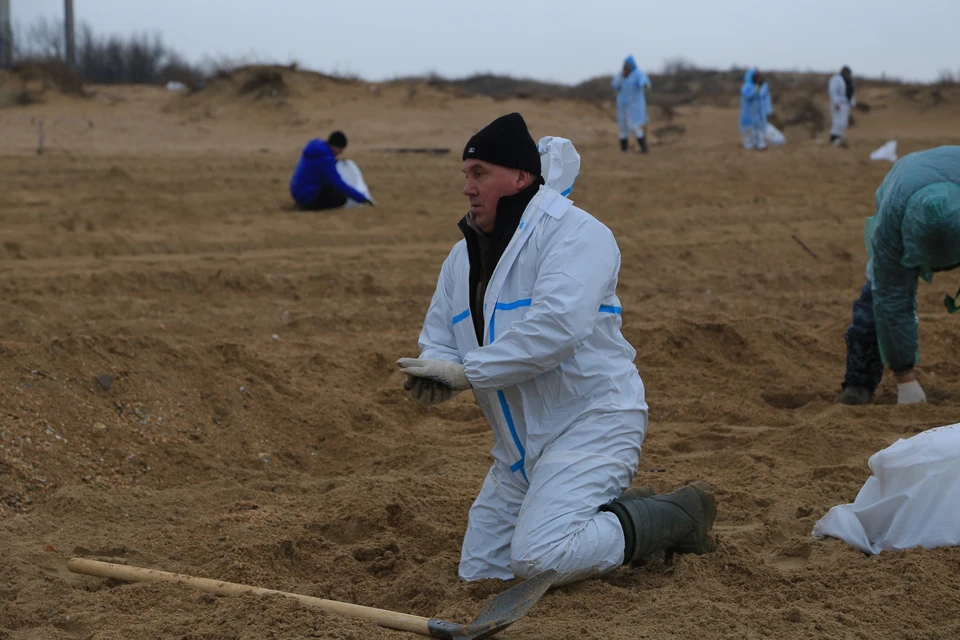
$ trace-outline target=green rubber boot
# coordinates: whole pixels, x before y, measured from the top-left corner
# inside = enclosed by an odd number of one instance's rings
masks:
[[[652,487],[646,486],[628,489],[618,498],[619,500],[652,497],[656,495],[655,491]]]
[[[637,497],[638,490],[629,490],[616,500],[600,509],[616,515],[623,529],[625,541],[624,563],[644,563],[648,559],[663,552],[668,559],[674,554],[694,553],[698,555],[714,551],[715,545],[709,537],[716,515],[716,501],[709,485],[701,480],[669,494]]]

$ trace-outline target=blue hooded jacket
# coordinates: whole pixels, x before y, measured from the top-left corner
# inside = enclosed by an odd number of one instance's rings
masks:
[[[749,69],[745,74],[744,83],[741,89],[740,133],[746,128],[765,129],[768,116],[773,113],[773,109],[768,86],[766,82],[758,87],[754,84],[754,79],[757,69]]]
[[[313,139],[306,144],[290,181],[290,193],[294,200],[300,205],[305,207],[311,205],[316,199],[321,188],[328,186],[332,186],[348,197],[360,203],[367,203],[367,197],[346,183],[339,174],[336,167],[336,157],[327,142],[321,139]]]
[[[618,92],[617,100],[618,120],[622,120],[624,116],[628,116],[633,125],[645,125],[648,121],[644,87],[650,87],[651,83],[647,75],[637,66],[635,58],[631,55],[626,58],[624,62],[632,71],[624,78],[620,75],[615,75],[611,83],[614,90]]]

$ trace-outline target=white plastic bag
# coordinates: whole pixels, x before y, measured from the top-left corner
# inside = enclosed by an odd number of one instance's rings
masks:
[[[548,136],[541,138],[538,145],[541,161],[541,174],[547,186],[565,196],[570,194],[580,169],[580,157],[571,141],[565,138]]]
[[[369,189],[364,180],[362,173],[356,163],[349,159],[337,160],[336,166],[337,170],[344,182],[372,200]],[[344,208],[363,206],[362,204],[348,198]]]
[[[898,157],[897,152],[897,140],[888,141],[888,142],[870,154],[870,159],[875,161],[882,160],[887,160],[893,163],[897,161]]]
[[[928,430],[905,440],[900,440],[870,458],[869,465],[874,475],[868,479],[853,503],[834,507],[813,527],[814,538],[838,537],[865,553],[876,554],[884,550],[895,550],[919,547],[960,546],[960,460],[960,424]]]
[[[187,89],[187,87],[184,83],[177,81],[169,81],[166,85],[166,89],[169,91],[183,91]]]
[[[777,147],[778,146],[783,146],[786,142],[784,134],[774,126],[768,122],[766,128],[766,140],[768,145]]]

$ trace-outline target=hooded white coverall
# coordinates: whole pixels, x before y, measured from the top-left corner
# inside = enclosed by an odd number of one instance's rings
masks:
[[[439,359],[462,363],[477,402],[494,430],[493,464],[471,509],[458,572],[464,580],[526,578],[554,568],[566,583],[615,569],[623,563],[624,537],[617,516],[597,509],[617,497],[632,483],[648,421],[643,384],[633,362],[636,352],[621,334],[621,304],[615,293],[621,256],[611,230],[551,188],[543,185],[526,208],[517,229],[492,274],[483,299],[484,329],[480,345],[470,313],[470,264],[465,240],[457,243],[445,261],[420,337],[421,359]]]
[[[851,107],[855,105],[855,99],[851,98],[847,98],[846,84],[841,74],[836,74],[830,78],[828,85],[828,90],[831,106],[832,123],[831,136],[835,136],[840,139],[844,139],[849,123],[850,113]]]

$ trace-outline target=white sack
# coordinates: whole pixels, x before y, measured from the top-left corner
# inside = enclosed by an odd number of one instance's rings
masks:
[[[888,141],[888,142],[871,153],[869,158],[872,160],[887,160],[893,163],[897,161],[898,157],[897,152],[897,140]]]
[[[836,537],[867,553],[876,554],[883,550],[895,550],[919,547],[957,546],[960,541],[960,428],[958,424],[929,430],[906,440],[902,439],[871,457],[868,465],[874,474],[866,482],[853,503],[834,507],[814,526],[814,538]]]
[[[784,134],[770,123],[767,123],[766,130],[766,141],[771,146],[783,146],[786,141]]]
[[[336,168],[341,177],[347,184],[366,196],[372,201],[373,199],[362,175],[362,173],[356,163],[349,159],[337,160]],[[348,198],[344,207],[347,208],[363,206],[365,205]]]

